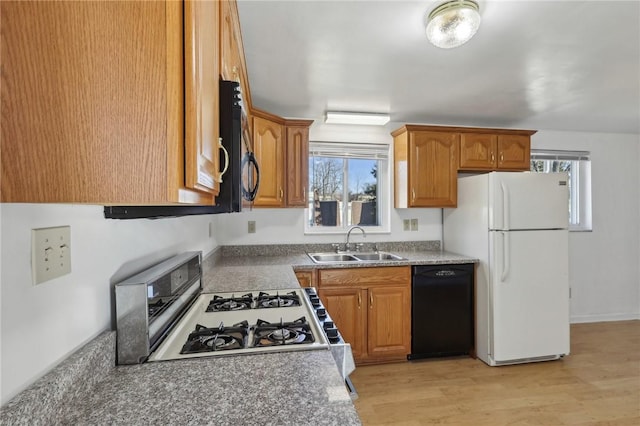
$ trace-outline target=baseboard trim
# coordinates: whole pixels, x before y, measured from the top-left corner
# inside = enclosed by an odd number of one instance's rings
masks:
[[[640,313],[621,313],[617,314],[607,314],[585,315],[572,316],[570,319],[570,323],[581,323],[604,322],[617,321],[636,320],[640,320]]]

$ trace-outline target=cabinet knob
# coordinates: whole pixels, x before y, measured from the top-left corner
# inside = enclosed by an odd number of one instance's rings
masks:
[[[491,162],[494,163],[495,161],[495,156],[494,152],[491,152]]]
[[[281,187],[279,190],[280,198],[281,201],[283,198],[283,190]]]
[[[369,296],[370,300],[370,308],[374,307],[373,306],[373,294],[370,292]]]
[[[416,189],[412,188],[412,201],[415,201],[416,196],[415,195],[415,190]]]

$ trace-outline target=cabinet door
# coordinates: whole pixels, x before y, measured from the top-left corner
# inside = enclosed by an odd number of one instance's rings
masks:
[[[233,9],[234,5],[229,0],[224,0],[220,2],[220,33],[220,41],[221,49],[220,54],[221,58],[220,63],[220,74],[226,80],[230,80],[240,82],[240,76],[241,64],[239,56],[239,48],[235,28]]]
[[[295,274],[301,287],[316,287],[315,270],[301,270],[299,271],[295,271]]]
[[[346,342],[350,343],[354,357],[357,362],[366,359],[366,290],[345,287],[343,288],[318,289],[318,294],[323,304]]]
[[[457,153],[459,134],[455,133],[415,131],[410,133],[409,142],[409,207],[455,207],[457,202],[457,170],[458,166]]]
[[[286,190],[287,206],[292,207],[305,207],[307,203],[308,179],[308,164],[309,160],[308,147],[308,127],[287,126],[286,137],[286,162],[287,166],[286,181]]]
[[[369,358],[400,359],[406,359],[406,355],[411,352],[411,293],[409,285],[403,286],[373,286],[368,288],[368,303],[367,338],[368,346],[367,350]]]
[[[498,161],[497,165],[498,169],[515,170],[523,170],[525,171],[530,169],[530,137],[521,135],[499,135],[497,140],[498,152]]]
[[[254,151],[260,170],[260,182],[257,196],[254,202],[254,206],[273,207],[280,207],[284,206],[284,154],[283,148],[282,125],[258,116],[253,116],[253,133]]]
[[[497,135],[488,134],[462,133],[460,137],[459,164],[459,169],[470,170],[493,170],[496,166]]]
[[[219,6],[218,2],[196,1],[186,1],[184,5],[185,9],[185,152],[185,179],[187,187],[217,195],[219,191],[219,108],[219,87],[219,42],[218,38]]]
[[[182,156],[182,77],[179,73],[179,96],[171,99],[167,79],[173,78],[173,62],[182,70],[182,6],[177,16],[171,12],[173,5],[160,2],[16,2],[0,1],[2,66],[0,90],[2,102],[0,201],[5,202],[36,203],[158,203],[167,199],[167,133],[176,128]],[[169,58],[173,53],[166,33],[169,28],[180,37],[179,55]],[[175,116],[171,115],[174,104],[181,108]]]

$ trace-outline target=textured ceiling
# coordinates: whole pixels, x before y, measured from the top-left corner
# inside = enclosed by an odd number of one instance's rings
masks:
[[[474,38],[459,48],[443,50],[433,46],[426,40],[424,17],[439,1],[330,1],[326,0],[264,1],[239,0],[238,5],[253,106],[285,117],[314,119],[320,125],[327,110],[381,112],[391,113],[392,125],[412,123],[618,133],[640,133],[640,1],[480,1],[482,23]]]

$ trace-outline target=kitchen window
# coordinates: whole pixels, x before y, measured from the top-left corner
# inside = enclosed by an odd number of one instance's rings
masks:
[[[342,142],[309,142],[309,204],[306,210],[305,233],[344,233],[349,226],[358,225],[363,227],[369,232],[389,232],[390,202],[389,154],[390,148],[388,144],[348,143]]]
[[[557,172],[567,172],[569,177],[569,231],[592,231],[591,202],[591,172],[590,153],[585,151],[534,150],[531,150],[531,171],[544,173]]]

